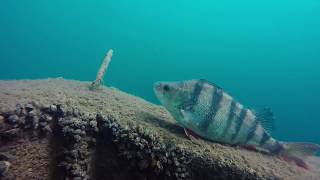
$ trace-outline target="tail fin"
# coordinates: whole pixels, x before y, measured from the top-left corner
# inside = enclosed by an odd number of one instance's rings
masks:
[[[295,162],[296,165],[305,169],[309,169],[309,167],[306,163],[305,160],[307,157],[314,156],[318,152],[320,152],[320,145],[311,143],[303,143],[297,142],[299,143],[283,143],[283,150],[281,154],[280,153],[281,158],[287,161],[291,161]]]

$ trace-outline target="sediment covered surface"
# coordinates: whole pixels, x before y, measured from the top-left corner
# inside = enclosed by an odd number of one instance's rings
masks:
[[[289,179],[320,179],[319,169],[305,170],[281,160],[276,157],[240,148],[209,142],[193,143],[185,136],[183,131],[175,122],[165,109],[139,98],[120,91],[114,88],[108,88],[104,87],[96,91],[91,91],[87,88],[91,83],[60,79],[5,81],[0,81],[0,179]]]

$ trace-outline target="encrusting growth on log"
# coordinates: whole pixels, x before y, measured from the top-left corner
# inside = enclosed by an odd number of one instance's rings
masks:
[[[113,50],[111,49],[110,49],[107,54],[103,61],[103,62],[98,72],[95,80],[90,86],[90,90],[96,90],[103,82],[103,78],[105,73],[112,58],[113,54]]]

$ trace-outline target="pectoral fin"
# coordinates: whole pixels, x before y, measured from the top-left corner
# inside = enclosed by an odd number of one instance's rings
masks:
[[[180,111],[185,122],[189,122],[196,121],[194,120],[201,118],[197,116],[198,115],[194,113],[191,111],[181,109],[183,110]]]
[[[181,110],[182,118],[183,116],[183,120],[187,125],[189,122],[191,123],[198,119],[199,118],[201,117],[196,116],[198,115],[192,112],[193,111],[185,110]],[[189,128],[191,127],[185,126],[184,129],[184,131],[186,135],[190,140],[196,144],[201,144],[201,137],[196,133]]]

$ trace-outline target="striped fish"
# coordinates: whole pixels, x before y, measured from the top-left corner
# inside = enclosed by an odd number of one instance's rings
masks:
[[[316,152],[320,151],[320,145],[309,143],[288,143],[279,141],[273,138],[263,126],[266,122],[270,122],[273,118],[271,111],[265,109],[259,113],[246,108],[218,86],[205,80],[188,80],[190,81],[172,82],[159,82],[155,83],[154,88],[155,93],[160,101],[183,128],[188,135],[196,135],[205,139],[226,144],[246,146],[266,151],[270,153],[278,155],[286,160],[293,161],[299,166],[308,169],[307,165],[302,159],[306,156],[313,156]]]

